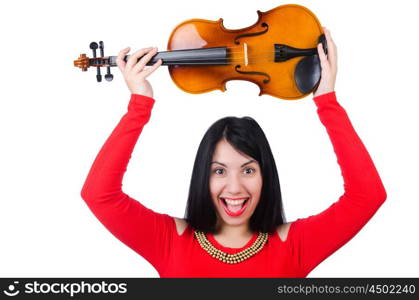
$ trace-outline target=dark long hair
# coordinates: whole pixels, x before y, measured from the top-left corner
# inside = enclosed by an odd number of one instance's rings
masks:
[[[190,185],[188,199],[185,212],[185,219],[192,228],[208,233],[215,233],[220,229],[216,227],[217,221],[216,209],[211,199],[209,184],[209,180],[211,163],[216,144],[223,138],[234,148],[239,152],[248,156],[256,160],[259,164],[261,169],[263,182],[260,200],[249,222],[250,229],[254,232],[259,231],[272,234],[278,226],[285,223],[285,213],[284,215],[279,179],[276,166],[269,144],[263,131],[256,121],[250,117],[236,118],[238,117],[225,117],[215,122],[206,132],[199,146],[195,160]]]

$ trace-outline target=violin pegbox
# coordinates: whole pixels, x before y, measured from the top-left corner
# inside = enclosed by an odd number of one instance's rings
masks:
[[[80,54],[79,58],[74,61],[74,66],[82,69],[82,71],[86,71],[90,67],[97,67],[97,74],[96,76],[97,82],[102,82],[102,77],[100,67],[107,67],[107,73],[105,74],[105,78],[108,82],[113,80],[113,75],[110,73],[109,58],[104,56],[104,45],[103,41],[100,41],[99,44],[95,42],[90,42],[89,48],[92,50],[93,58],[86,57],[86,54]],[[97,57],[96,51],[99,47],[100,53],[100,57]]]

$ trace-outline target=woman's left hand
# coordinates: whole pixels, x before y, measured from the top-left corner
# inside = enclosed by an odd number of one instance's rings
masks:
[[[328,53],[326,57],[321,43],[319,43],[317,47],[321,65],[321,79],[319,84],[316,90],[313,95],[314,97],[319,96],[323,94],[329,93],[334,91],[335,84],[337,72],[337,50],[336,46],[331,37],[329,30],[323,27],[327,43]]]

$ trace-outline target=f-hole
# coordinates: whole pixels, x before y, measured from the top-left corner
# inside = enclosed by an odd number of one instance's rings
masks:
[[[271,79],[269,75],[269,74],[262,72],[258,72],[252,71],[250,72],[238,70],[242,67],[240,65],[236,65],[235,70],[237,72],[241,74],[255,75],[259,75],[267,77],[263,81],[264,84],[268,84],[269,83]]]
[[[243,34],[239,35],[234,39],[234,43],[237,45],[241,44],[240,43],[239,39],[243,37],[245,37],[256,36],[261,35],[267,32],[269,28],[268,24],[264,22],[260,25],[265,28],[264,30],[260,32],[250,33]]]

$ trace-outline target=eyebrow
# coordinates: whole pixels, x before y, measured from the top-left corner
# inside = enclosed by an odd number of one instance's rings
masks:
[[[241,165],[241,167],[243,167],[251,163],[256,162],[258,161],[255,160],[251,160]],[[219,164],[225,167],[227,167],[227,165],[223,163],[217,161],[213,161],[212,163],[211,161],[211,164],[215,164],[213,163]]]

